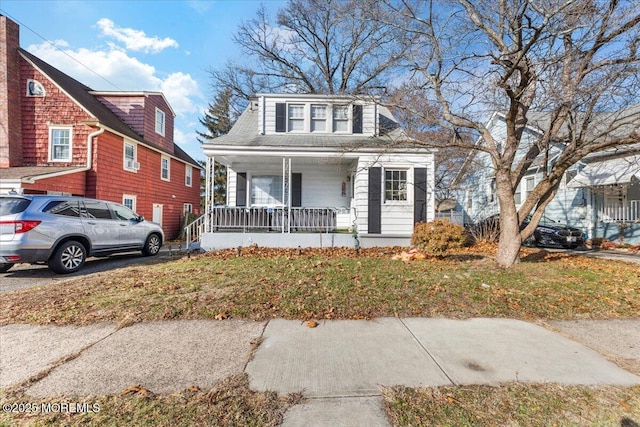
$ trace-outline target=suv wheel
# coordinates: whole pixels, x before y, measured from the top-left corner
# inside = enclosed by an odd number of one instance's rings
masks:
[[[50,269],[56,273],[61,274],[69,274],[77,271],[84,265],[86,258],[86,250],[83,244],[76,241],[68,241],[59,246],[50,259],[48,263]]]
[[[162,242],[160,236],[157,234],[151,234],[147,239],[142,249],[143,255],[148,256],[154,256],[158,254],[160,250]]]
[[[6,272],[13,267],[14,263],[0,263],[0,273],[2,273]]]

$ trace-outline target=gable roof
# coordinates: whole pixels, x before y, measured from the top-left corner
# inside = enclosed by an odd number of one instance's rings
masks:
[[[19,47],[19,52],[24,58],[45,75],[92,116],[98,120],[104,126],[126,137],[142,143],[148,146],[163,152],[166,152],[154,146],[147,141],[124,122],[112,111],[97,98],[93,95],[101,92],[92,91],[91,88],[78,81],[30,53]],[[198,168],[202,167],[191,157],[174,143],[174,153],[165,153],[175,157]]]

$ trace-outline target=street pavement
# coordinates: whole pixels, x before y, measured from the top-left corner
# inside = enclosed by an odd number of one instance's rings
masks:
[[[305,403],[295,406],[285,415],[284,426],[388,425],[382,406],[381,386],[401,385],[414,387],[515,382],[555,383],[569,385],[640,385],[640,377],[621,368],[596,351],[603,334],[608,334],[607,357],[640,360],[640,319],[627,320],[607,326],[606,322],[573,324],[559,322],[547,327],[517,320],[497,319],[382,318],[368,321],[350,320],[323,321],[315,328],[308,328],[303,322],[277,319],[268,322],[196,320],[139,323],[120,329],[109,323],[80,327],[9,325],[0,327],[0,388],[19,387],[32,397],[73,396],[94,396],[117,393],[130,386],[139,385],[155,393],[179,392],[193,385],[205,390],[231,374],[244,371],[249,375],[251,389],[283,393],[302,392],[308,399]],[[261,344],[254,350],[258,338]]]

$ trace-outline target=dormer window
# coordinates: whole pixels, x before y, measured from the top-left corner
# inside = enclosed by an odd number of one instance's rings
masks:
[[[311,132],[326,132],[327,128],[326,126],[327,118],[327,105],[315,105],[311,104]]]
[[[349,128],[349,105],[333,105],[333,132],[348,132]]]
[[[304,131],[304,104],[288,104],[288,132],[300,132]]]
[[[26,96],[31,97],[43,97],[46,95],[45,90],[42,84],[36,80],[30,79],[27,80]]]
[[[165,135],[165,113],[161,110],[157,108],[156,107],[155,114],[155,132],[163,136]]]

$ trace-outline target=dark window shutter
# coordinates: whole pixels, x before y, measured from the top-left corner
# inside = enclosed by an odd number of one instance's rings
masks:
[[[368,175],[369,180],[368,185],[368,233],[373,234],[381,234],[381,187],[382,169],[378,167],[369,168]]]
[[[301,189],[302,183],[302,173],[292,173],[291,178],[292,176],[291,189],[291,207],[302,207],[301,199],[302,193]]]
[[[246,173],[237,173],[236,194],[236,206],[246,206],[247,182]]]
[[[414,168],[414,223],[421,222],[426,222],[427,218],[426,216],[427,208],[426,210],[427,194],[427,168]]]
[[[362,105],[353,105],[353,118],[352,133],[357,134],[363,134],[363,109]]]
[[[276,103],[276,132],[286,132],[286,103]]]

